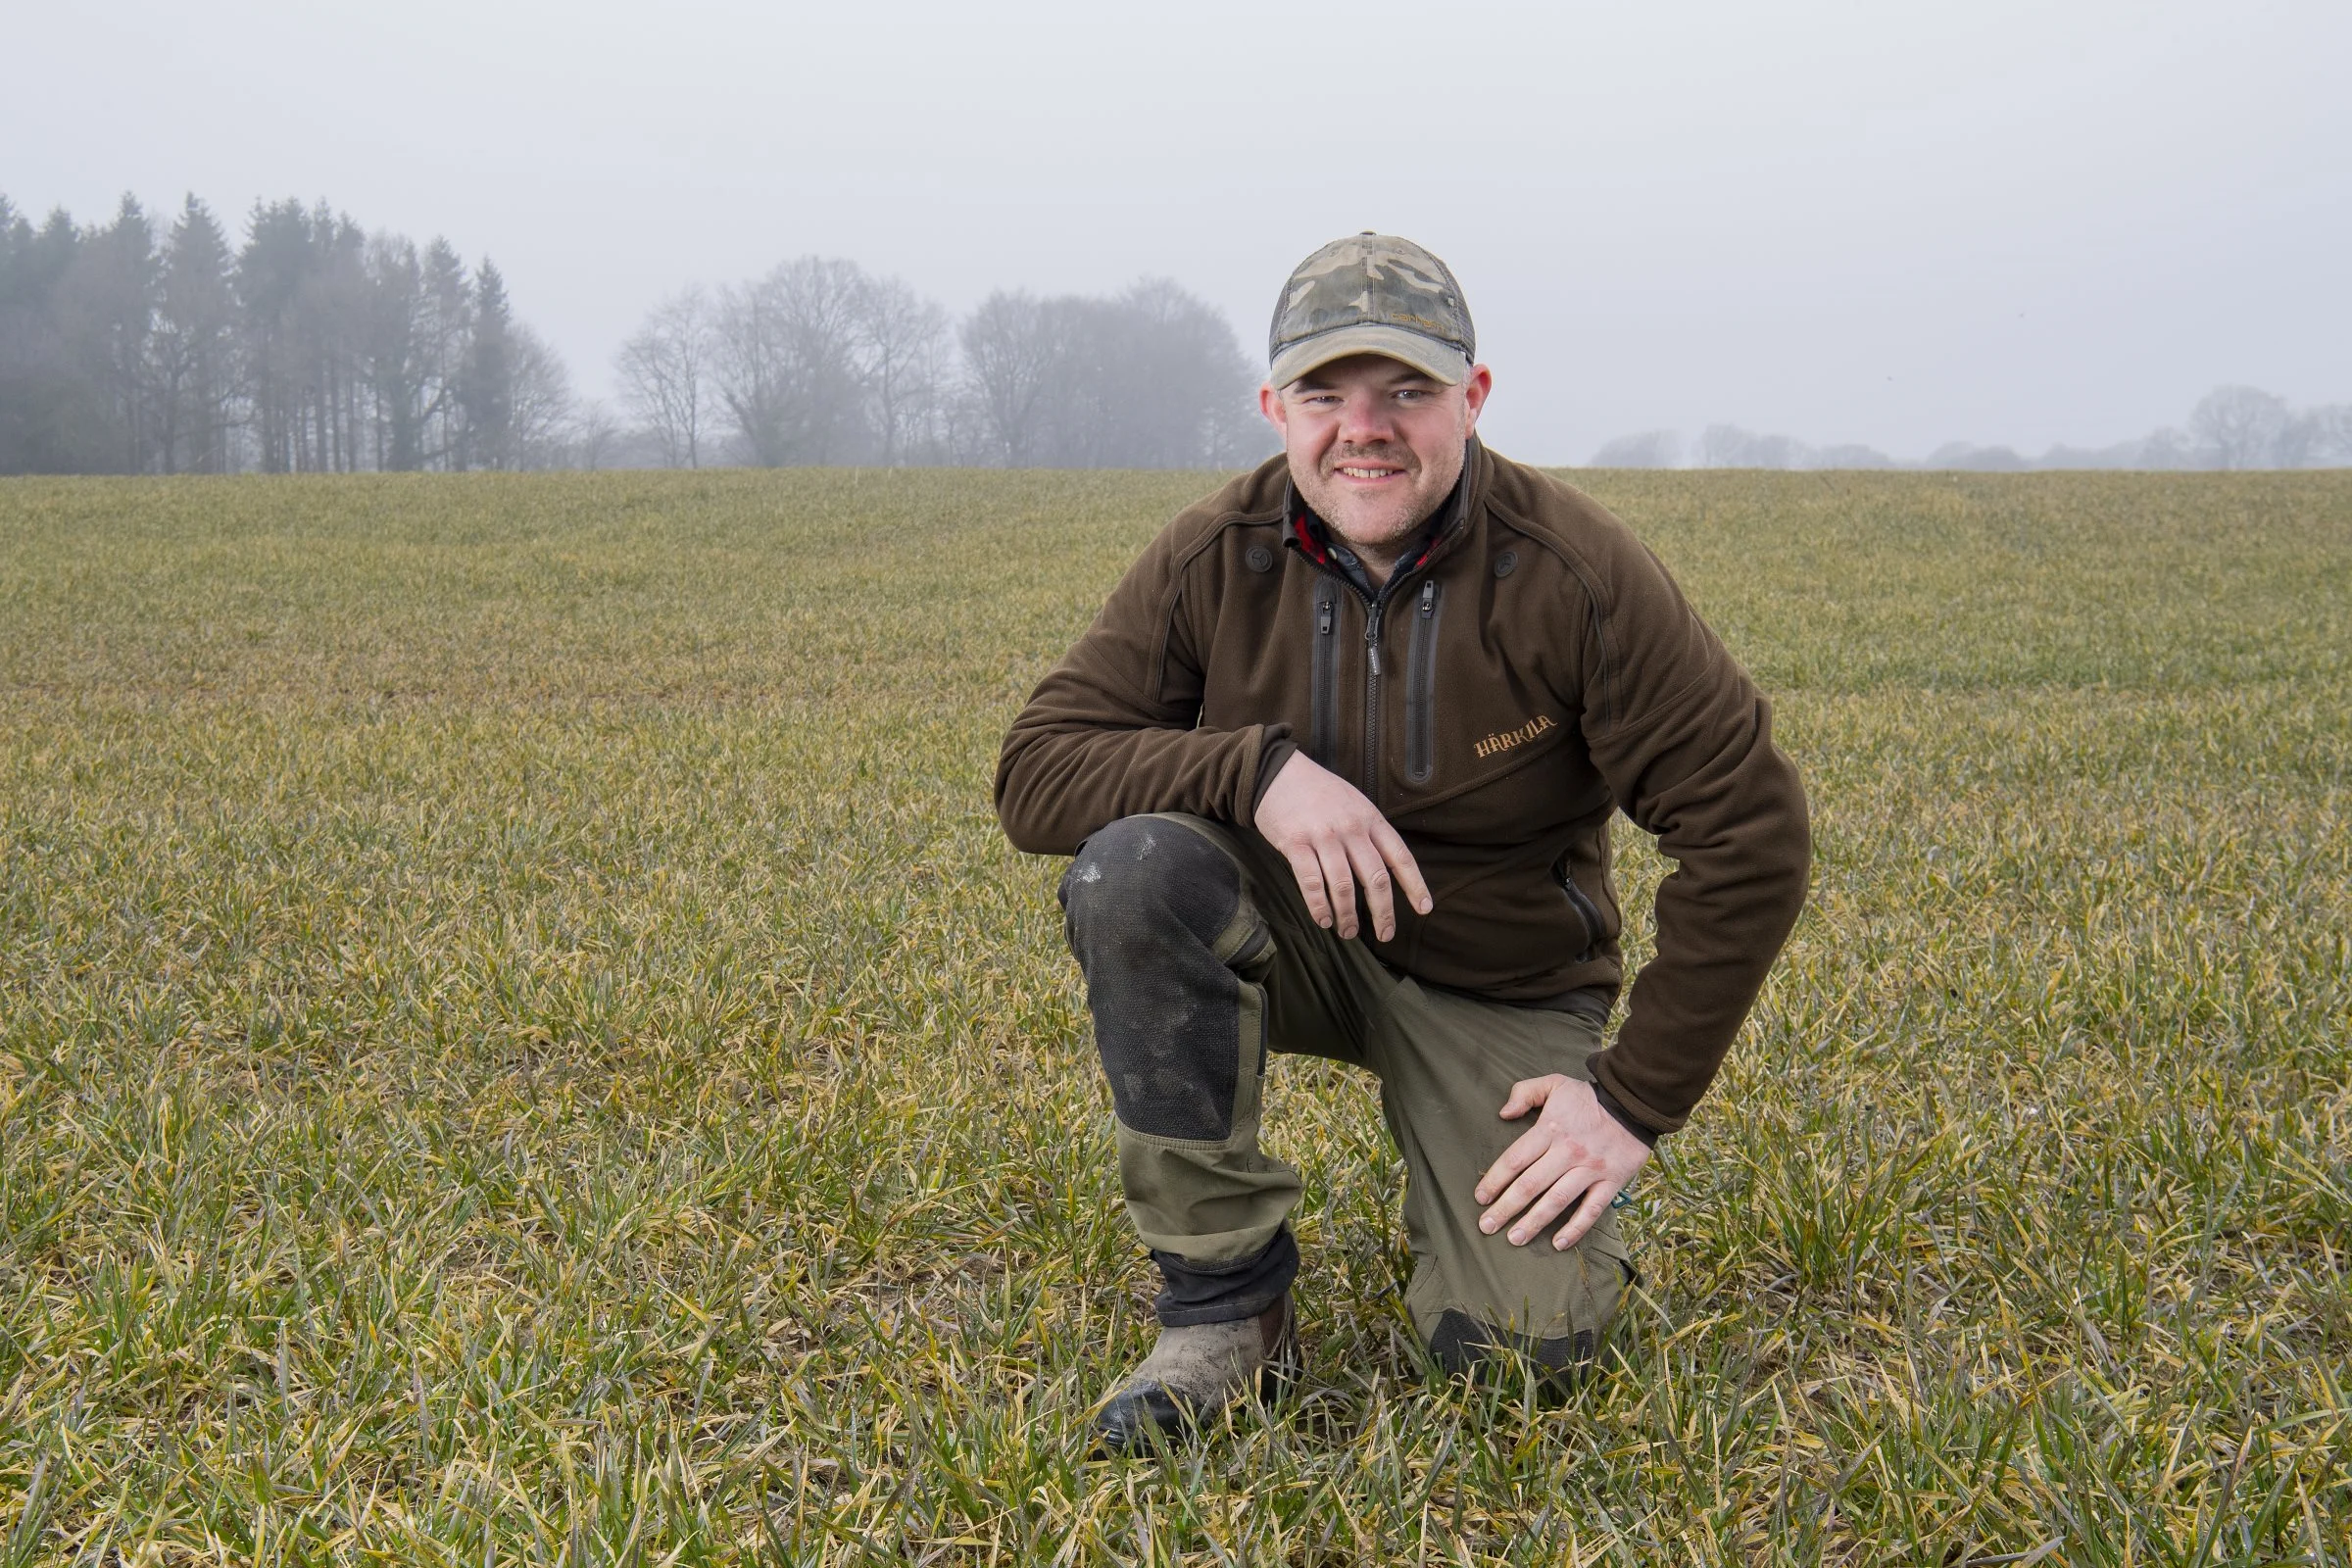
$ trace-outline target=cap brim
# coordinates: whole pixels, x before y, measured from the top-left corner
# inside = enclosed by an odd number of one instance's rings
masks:
[[[1371,354],[1396,360],[1446,385],[1460,384],[1471,368],[1468,359],[1451,346],[1402,327],[1370,323],[1336,328],[1294,343],[1273,359],[1267,377],[1271,386],[1284,388],[1326,364],[1354,355]]]

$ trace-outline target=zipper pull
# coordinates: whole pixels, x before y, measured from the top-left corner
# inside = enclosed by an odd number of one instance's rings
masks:
[[[1324,600],[1319,607],[1318,627],[1319,635],[1328,636],[1332,634],[1334,627],[1334,605],[1330,600]]]
[[[1382,674],[1379,634],[1382,608],[1376,605],[1367,617],[1366,641],[1368,652],[1370,673],[1376,677]]]
[[[1425,582],[1420,598],[1420,614],[1426,618],[1433,614],[1436,586],[1435,578]]]

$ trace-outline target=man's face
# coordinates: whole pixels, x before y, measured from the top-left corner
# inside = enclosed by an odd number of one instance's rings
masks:
[[[1366,354],[1331,362],[1285,388],[1260,387],[1261,412],[1282,432],[1293,481],[1316,514],[1351,546],[1378,554],[1398,545],[1429,518],[1454,486],[1462,467],[1465,446],[1492,383],[1488,368],[1478,365],[1460,384],[1447,386],[1395,360]]]

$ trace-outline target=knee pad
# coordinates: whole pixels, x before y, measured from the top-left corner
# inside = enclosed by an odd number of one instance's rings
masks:
[[[1218,848],[1188,828],[1165,818],[1140,815],[1117,819],[1086,839],[1061,882],[1057,893],[1075,940],[1082,932],[1115,940],[1117,927],[1139,926],[1160,941],[1184,932],[1204,946],[1213,945],[1233,918],[1241,899],[1240,872]]]
[[[1135,1132],[1187,1141],[1221,1141],[1232,1133],[1243,1065],[1241,980],[1214,951],[1242,906],[1240,871],[1214,844],[1173,820],[1137,815],[1111,823],[1085,841],[1060,886],[1069,945],[1084,970],[1098,1047],[1122,1124]]]

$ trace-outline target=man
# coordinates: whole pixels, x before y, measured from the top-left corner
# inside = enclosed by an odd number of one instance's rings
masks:
[[[1459,1372],[1509,1351],[1560,1373],[1592,1357],[1634,1274],[1610,1202],[1702,1096],[1795,918],[1810,858],[1804,800],[1795,770],[1771,742],[1768,705],[1630,530],[1576,490],[1488,452],[1473,434],[1492,383],[1453,274],[1419,245],[1368,232],[1324,246],[1297,269],[1277,304],[1260,408],[1283,434],[1284,454],[1180,514],[1148,548],[1014,723],[1001,755],[996,803],[1010,840],[1026,852],[1075,855],[1060,895],[1116,1108],[1116,1141],[1128,1209],[1162,1275],[1159,1344],[1098,1415],[1101,1441],[1114,1451],[1213,1413],[1296,1366],[1290,1289],[1300,1259],[1287,1225],[1300,1183],[1258,1146],[1260,1086],[1269,1051],[1322,1054],[1374,1071],[1408,1178],[1403,1216],[1416,1265],[1405,1302],[1435,1360]],[[1620,809],[1681,863],[1656,898],[1655,945],[1613,1044],[1600,1046],[1622,981],[1607,824]]]

